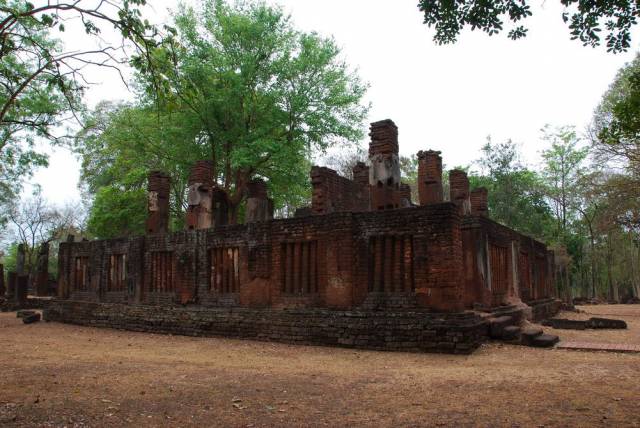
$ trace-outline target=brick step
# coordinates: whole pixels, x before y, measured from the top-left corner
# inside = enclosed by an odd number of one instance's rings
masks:
[[[555,329],[572,329],[576,330],[593,329],[626,329],[627,325],[624,320],[593,317],[588,320],[575,320],[556,318],[552,318],[544,321],[543,325],[551,327]]]
[[[521,344],[527,346],[532,346],[534,339],[543,334],[543,329],[536,327],[525,327],[521,332]]]
[[[496,315],[501,315],[512,312],[518,309],[517,306],[513,305],[504,305],[506,306],[502,306],[491,308],[490,307],[489,312]]]
[[[559,337],[556,335],[546,334],[542,334],[535,337],[531,342],[530,346],[537,347],[541,347],[545,348],[552,347],[559,342]]]
[[[41,314],[38,312],[36,312],[31,314],[25,315],[22,318],[23,323],[26,324],[30,324],[41,321]]]
[[[511,342],[519,342],[521,337],[521,333],[522,329],[518,326],[512,325],[513,326],[508,326],[504,329],[502,338],[504,341]]]
[[[503,337],[505,328],[513,325],[514,321],[512,316],[503,316],[495,317],[489,319],[489,334],[492,339],[502,339]]]

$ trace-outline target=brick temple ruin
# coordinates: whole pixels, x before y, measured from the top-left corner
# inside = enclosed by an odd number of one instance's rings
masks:
[[[535,319],[546,318],[558,310],[558,301],[554,299],[553,255],[544,244],[487,218],[487,189],[471,189],[465,171],[449,171],[450,199],[445,202],[440,151],[419,151],[418,201],[411,201],[411,189],[400,181],[398,129],[390,119],[370,125],[369,163],[357,163],[351,180],[328,168],[314,166],[311,170],[312,195],[311,206],[297,210],[295,218],[274,219],[266,183],[258,178],[249,184],[244,224],[229,225],[224,192],[216,188],[211,162],[203,161],[194,164],[189,181],[186,230],[168,233],[170,176],[158,171],[149,173],[147,234],[143,236],[60,244],[58,297],[44,313],[47,319],[91,325],[180,334],[226,336],[379,349],[418,350],[463,353],[471,352],[489,333],[489,319],[497,314],[513,313],[518,321],[524,316]]]

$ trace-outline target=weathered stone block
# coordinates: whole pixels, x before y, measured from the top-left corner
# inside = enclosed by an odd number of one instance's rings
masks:
[[[502,338],[504,333],[504,329],[508,326],[512,324],[512,318],[509,316],[501,316],[496,318],[491,318],[489,321],[490,334],[491,338],[498,339]]]
[[[531,346],[535,338],[543,334],[543,330],[541,328],[533,327],[525,327],[521,332],[521,343],[526,346]]]
[[[22,317],[23,324],[29,324],[37,322],[41,320],[41,314],[39,313],[33,313]]]
[[[611,319],[605,318],[591,317],[587,322],[587,327],[594,329],[626,329],[628,324],[623,320]]]

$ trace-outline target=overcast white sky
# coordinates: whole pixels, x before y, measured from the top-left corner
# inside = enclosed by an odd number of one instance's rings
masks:
[[[538,154],[542,147],[540,130],[545,124],[574,125],[582,131],[588,123],[594,109],[619,68],[634,57],[635,51],[616,55],[608,54],[603,47],[592,49],[569,39],[568,29],[561,20],[562,9],[557,0],[544,2],[544,7],[534,9],[534,16],[528,19],[529,34],[524,40],[511,41],[503,34],[491,37],[479,32],[467,32],[453,45],[437,46],[432,42],[433,31],[422,24],[422,17],[416,6],[418,0],[281,0],[268,2],[283,5],[298,28],[334,37],[343,50],[344,57],[370,85],[368,99],[372,104],[369,121],[392,118],[399,127],[400,152],[407,155],[422,149],[441,150],[446,166],[465,165],[478,158],[480,149],[489,134],[496,141],[510,138],[522,144],[525,160],[532,164],[538,163]],[[78,161],[68,152],[59,148],[51,156],[50,167],[39,171],[32,180],[42,186],[46,197],[56,203],[78,200]],[[97,72],[92,75],[92,81],[102,82],[87,93],[87,101],[91,106],[102,99],[121,99],[132,97],[113,74]],[[168,19],[167,8],[177,8],[177,2],[167,0],[151,1],[159,22]],[[77,34],[66,32],[70,46],[78,42]],[[637,30],[633,42],[637,48],[638,36]]]

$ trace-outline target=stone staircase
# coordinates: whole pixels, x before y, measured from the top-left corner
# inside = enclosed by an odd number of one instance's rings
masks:
[[[548,348],[552,347],[560,341],[558,335],[545,334],[541,328],[533,326],[522,326],[524,318],[522,309],[515,306],[505,306],[492,310],[487,319],[489,327],[489,336],[492,340],[496,340],[512,344],[516,344],[533,347]]]

